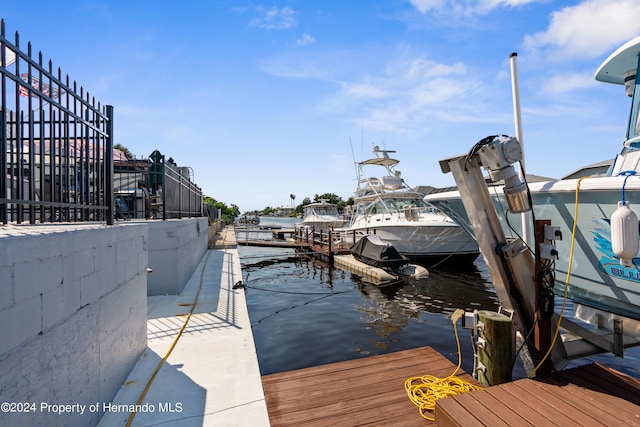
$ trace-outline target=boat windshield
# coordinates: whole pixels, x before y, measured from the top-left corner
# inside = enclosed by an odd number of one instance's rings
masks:
[[[389,212],[400,212],[410,208],[416,208],[423,210],[426,208],[431,208],[431,206],[426,205],[424,201],[420,199],[379,199],[367,205],[366,210],[366,214],[373,214]]]
[[[314,208],[316,214],[321,215],[337,215],[337,208],[333,206],[318,206]]]
[[[640,116],[639,112],[640,108],[640,79],[636,76],[632,100],[632,107],[627,134],[627,141],[635,139],[633,146],[636,148],[640,148],[640,139],[637,138],[640,137]],[[639,61],[638,67],[640,67],[640,56]]]

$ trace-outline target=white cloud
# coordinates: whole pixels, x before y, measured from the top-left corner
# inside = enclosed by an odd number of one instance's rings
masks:
[[[343,96],[350,97],[356,99],[382,99],[388,96],[388,92],[382,88],[375,84],[372,84],[368,82],[357,82],[353,83],[341,82]]]
[[[551,23],[546,31],[527,36],[524,41],[525,48],[533,52],[537,51],[552,60],[557,61],[572,60],[578,57],[589,59],[595,58],[611,51],[619,45],[640,33],[640,0],[589,0],[574,6],[565,7],[551,15]]]
[[[297,45],[300,46],[304,46],[315,43],[316,39],[312,36],[308,34],[304,33],[300,38],[296,40]]]
[[[517,7],[532,3],[547,2],[551,0],[409,0],[410,4],[421,13],[426,14],[431,12],[447,14],[451,14],[465,16],[488,13],[497,8],[504,7]]]
[[[297,23],[295,16],[296,12],[287,6],[281,9],[274,7],[268,9],[260,7],[257,10],[260,16],[252,19],[249,24],[251,26],[269,30],[276,29],[287,29],[295,27]]]
[[[420,13],[425,14],[434,11],[440,10],[446,7],[448,3],[448,0],[409,0],[412,6],[417,9]]]
[[[557,74],[544,82],[541,88],[544,93],[562,93],[577,89],[582,89],[592,87],[596,84],[592,72],[588,73],[575,73]]]
[[[337,113],[348,113],[357,123],[370,129],[403,131],[414,127],[418,124],[422,127],[433,125],[437,121],[462,121],[466,122],[479,120],[479,114],[485,122],[493,120],[485,112],[469,107],[482,104],[484,98],[482,84],[468,75],[465,65],[461,63],[449,64],[441,64],[423,57],[398,60],[388,64],[383,71],[375,75],[369,75],[349,81],[341,81],[341,92],[336,94],[327,101],[326,108]]]

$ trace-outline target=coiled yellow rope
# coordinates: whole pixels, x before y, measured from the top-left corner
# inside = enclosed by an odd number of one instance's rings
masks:
[[[461,364],[461,357],[460,344],[456,324],[457,321],[464,312],[458,308],[451,317],[454,328],[457,345],[458,355],[458,364],[454,372],[449,376],[445,378],[440,378],[430,375],[425,375],[417,377],[410,377],[405,382],[405,390],[410,400],[417,406],[422,417],[431,421],[435,421],[435,416],[429,416],[435,413],[436,401],[442,398],[482,389],[482,388],[466,381],[456,376]]]

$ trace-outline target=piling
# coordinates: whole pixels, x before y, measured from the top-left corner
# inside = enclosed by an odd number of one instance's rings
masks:
[[[514,334],[510,318],[502,314],[486,310],[482,310],[478,312],[478,320],[484,325],[480,330],[478,334],[480,344],[478,346],[478,380],[485,386],[491,386],[511,381],[512,379],[512,370],[514,347]]]

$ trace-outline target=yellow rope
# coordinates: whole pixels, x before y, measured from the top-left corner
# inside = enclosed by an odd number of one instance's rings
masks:
[[[568,297],[569,282],[570,278],[574,252],[576,231],[577,229],[579,201],[579,189],[582,180],[591,176],[584,176],[579,179],[576,185],[575,195],[574,216],[574,220],[572,230],[570,250],[567,273],[565,283],[565,287],[562,306],[552,342],[543,358],[540,361],[536,367],[529,373],[528,377],[532,378],[540,367],[549,356],[554,346],[559,335],[560,326],[565,310]]]
[[[211,251],[209,251],[206,258],[202,269],[199,286],[191,308],[181,328],[164,356],[159,362],[136,403],[136,407],[141,405],[150,387],[159,371],[172,352],[186,327],[192,315],[199,298],[203,283],[204,275],[206,267]],[[136,411],[132,411],[126,423],[126,427],[130,427],[137,412]]]
[[[454,372],[449,376],[445,378],[440,378],[430,375],[425,375],[417,377],[411,377],[406,380],[404,386],[409,399],[417,406],[422,417],[431,421],[435,421],[435,416],[429,416],[435,413],[436,400],[443,398],[481,389],[483,389],[456,376],[455,375],[461,367],[461,357],[460,344],[456,324],[457,320],[463,311],[458,309],[452,316],[452,321],[454,328],[457,345],[458,355],[458,364]]]

